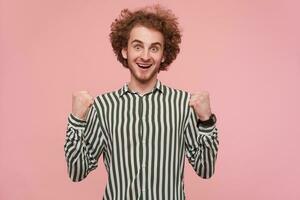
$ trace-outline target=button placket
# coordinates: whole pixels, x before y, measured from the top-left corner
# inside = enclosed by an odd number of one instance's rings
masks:
[[[146,113],[147,105],[146,103],[148,94],[147,96],[146,94],[144,97],[143,95],[142,102],[143,109],[142,116],[142,130],[143,128],[141,140],[142,140],[142,163],[141,167],[143,179],[142,177],[142,191],[145,196],[146,188],[146,154],[146,148],[147,150],[146,141],[146,131],[144,130],[145,128],[144,126],[146,122],[146,116],[145,118]]]

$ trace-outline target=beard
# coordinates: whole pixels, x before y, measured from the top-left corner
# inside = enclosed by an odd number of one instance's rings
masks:
[[[145,84],[150,81],[154,79],[156,79],[156,77],[159,72],[159,68],[157,66],[156,68],[151,70],[152,71],[147,71],[146,73],[140,72],[139,69],[129,67],[129,69],[131,73],[131,74],[134,78],[134,79],[143,84]],[[152,65],[151,67],[153,67]]]

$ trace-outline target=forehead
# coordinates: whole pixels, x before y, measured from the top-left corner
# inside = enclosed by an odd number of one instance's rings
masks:
[[[128,43],[130,43],[135,40],[138,40],[145,44],[159,43],[163,44],[164,42],[164,38],[162,33],[154,29],[148,28],[144,26],[139,25],[137,26],[136,26],[131,30],[129,38]]]

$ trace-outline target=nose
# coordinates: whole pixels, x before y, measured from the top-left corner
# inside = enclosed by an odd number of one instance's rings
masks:
[[[146,61],[150,59],[149,51],[147,50],[145,50],[143,51],[141,56],[142,60]]]

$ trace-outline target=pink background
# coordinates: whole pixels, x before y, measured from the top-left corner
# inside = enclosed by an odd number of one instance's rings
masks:
[[[300,136],[299,119],[300,51],[299,0],[262,0],[242,1],[238,0],[218,1],[165,1],[159,2],[174,11],[179,18],[183,32],[183,40],[180,55],[168,71],[160,73],[159,79],[169,86],[193,92],[208,90],[211,96],[213,110],[218,116],[220,147],[215,175],[209,181],[196,176],[190,165],[186,161],[185,184],[187,199],[217,200],[222,199],[269,199],[276,200],[286,199],[293,200],[300,199],[300,167],[299,144]],[[101,157],[98,169],[92,173],[83,182],[73,183],[68,178],[63,148],[65,135],[67,115],[71,110],[71,93],[78,90],[88,90],[93,96],[120,88],[129,78],[129,72],[119,64],[113,54],[108,38],[110,24],[124,7],[134,8],[156,2],[149,0],[116,0],[112,1],[88,0],[25,0],[1,0],[0,11],[0,177],[0,200],[40,200],[65,199],[80,200],[84,199],[95,200],[102,199],[107,176]]]

